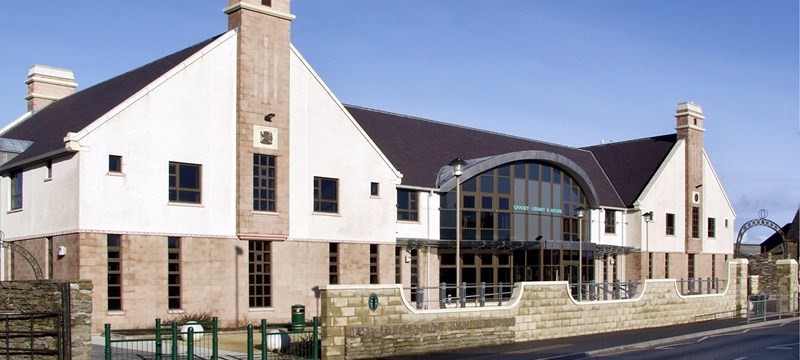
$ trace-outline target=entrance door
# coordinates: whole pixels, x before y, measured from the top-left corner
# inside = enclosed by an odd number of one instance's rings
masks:
[[[578,283],[579,275],[578,277],[579,269],[579,263],[576,261],[564,261],[563,265],[564,273],[564,277],[558,280],[567,280],[570,284],[574,284]]]

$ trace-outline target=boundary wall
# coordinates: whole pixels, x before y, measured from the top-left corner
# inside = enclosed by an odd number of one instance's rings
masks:
[[[529,341],[615,331],[666,326],[714,319],[746,316],[748,301],[748,259],[736,259],[728,262],[728,275],[727,288],[718,294],[684,296],[680,294],[675,279],[647,280],[634,298],[623,300],[577,302],[570,295],[567,281],[518,283],[511,300],[506,305],[478,308],[418,310],[404,298],[401,285],[329,285],[321,290],[321,322],[323,359],[353,359],[385,357],[441,351],[451,349]],[[795,261],[793,270],[796,285],[797,266]]]

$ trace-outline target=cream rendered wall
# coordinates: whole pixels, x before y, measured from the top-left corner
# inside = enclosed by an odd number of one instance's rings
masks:
[[[598,244],[621,246],[631,246],[626,244],[626,234],[623,233],[626,229],[624,212],[612,209],[599,209],[590,211],[590,231],[592,241]],[[605,233],[605,212],[615,212],[615,233]]]
[[[722,186],[718,177],[705,152],[703,154],[703,225],[703,252],[715,254],[732,254],[736,235],[734,229],[735,212]],[[716,219],[716,233],[714,238],[709,238],[707,232],[708,218],[712,217]],[[727,229],[725,225],[726,218],[728,222]]]
[[[685,204],[684,180],[685,164],[684,150],[685,142],[679,139],[637,201],[638,207],[643,212],[653,211],[653,221],[646,226],[642,220],[640,229],[631,228],[631,231],[641,231],[641,238],[645,240],[649,236],[648,243],[651,252],[685,252],[685,237],[686,231],[684,223],[685,212],[684,208]],[[675,235],[666,235],[666,213],[675,213]],[[649,235],[644,233],[645,229],[649,231]],[[642,216],[639,212],[636,216]]]
[[[397,222],[397,238],[424,239],[440,239],[440,215],[439,211],[440,197],[438,193],[431,191],[418,190],[418,222],[400,221]]]
[[[0,228],[4,233],[6,240],[37,236],[51,236],[55,234],[72,231],[78,228],[78,171],[79,157],[75,154],[70,154],[53,159],[52,167],[52,177],[48,179],[44,161],[25,168],[23,174],[23,204],[22,209],[9,212],[10,202],[10,177],[0,177],[0,186],[3,190],[0,205]]]
[[[291,77],[290,112],[291,116],[290,129],[290,215],[289,240],[394,243],[396,238],[396,184],[400,182],[400,174],[392,166],[294,47],[290,59]],[[313,213],[313,180],[315,176],[338,179],[338,214]],[[379,182],[379,196],[370,196],[370,182]]]
[[[84,231],[158,233],[182,235],[235,236],[235,131],[236,33],[231,31],[219,38],[150,85],[125,103],[73,137],[80,145],[80,229]],[[172,205],[168,199],[168,165],[170,161],[202,164],[202,205]],[[122,175],[108,173],[108,155],[122,155]]]

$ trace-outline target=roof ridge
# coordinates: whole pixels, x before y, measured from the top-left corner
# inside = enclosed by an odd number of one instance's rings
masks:
[[[651,140],[655,138],[663,138],[677,135],[674,133],[670,133],[672,134],[667,134],[644,137],[634,139],[630,139],[619,141],[611,141],[607,143],[603,143],[581,147],[581,149],[586,149],[596,147],[600,147],[609,145],[613,145],[629,143],[633,142]]]
[[[344,104],[345,107],[350,107],[362,110],[369,111],[416,120],[436,124],[473,131],[477,131],[483,133],[526,141],[563,148],[581,151],[590,153],[590,151],[583,148],[576,147],[533,139],[525,137],[519,136],[483,129],[445,122],[429,119],[411,115],[404,114],[361,106],[349,104]]]

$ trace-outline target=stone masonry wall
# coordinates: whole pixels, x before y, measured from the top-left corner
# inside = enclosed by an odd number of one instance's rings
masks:
[[[675,280],[647,280],[640,293],[634,299],[609,301],[577,302],[570,297],[567,282],[537,282],[519,283],[508,305],[495,307],[433,310],[417,310],[403,298],[400,285],[331,285],[322,290],[321,297],[323,359],[353,359],[383,357],[438,351],[449,349],[509,343],[614,331],[664,326],[735,316],[745,316],[747,301],[747,259],[729,261],[729,278],[727,290],[718,294],[683,296],[678,293]],[[369,307],[369,298],[371,294],[377,295],[378,305],[373,312]]]
[[[71,298],[70,320],[71,332],[71,359],[91,359],[91,340],[92,282],[84,280],[60,281],[38,280],[40,281],[8,281],[0,282],[0,313],[30,313],[61,312],[61,284],[68,284]],[[36,347],[46,347],[53,350],[58,350],[57,338],[43,336],[34,342]],[[46,331],[55,331],[52,321],[44,321],[35,324],[36,329]],[[36,359],[49,357],[38,354]],[[28,320],[24,320],[25,325],[29,326]],[[28,347],[28,343],[19,347]],[[56,355],[49,358],[57,358]]]

